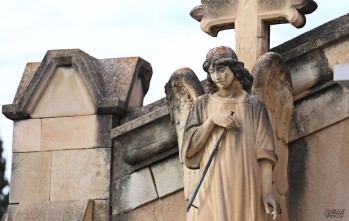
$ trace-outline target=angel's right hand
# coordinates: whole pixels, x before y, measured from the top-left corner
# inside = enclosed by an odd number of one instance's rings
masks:
[[[225,114],[215,114],[211,116],[211,119],[213,123],[217,125],[225,128],[228,129],[235,127],[238,127],[238,125],[236,121],[231,114],[232,113],[229,113]]]

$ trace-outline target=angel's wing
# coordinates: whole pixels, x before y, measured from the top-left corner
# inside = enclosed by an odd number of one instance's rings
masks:
[[[283,213],[279,220],[288,220],[287,216],[286,201],[285,196],[288,190],[287,168],[288,162],[288,144],[289,130],[293,109],[292,83],[289,69],[280,55],[276,53],[270,52],[260,57],[256,62],[251,72],[254,77],[254,83],[251,92],[259,96],[264,100],[272,126],[274,134],[275,148],[276,153],[278,156],[278,161],[273,171],[273,193],[279,197]]]
[[[183,132],[189,112],[194,101],[201,95],[205,93],[203,88],[199,80],[195,74],[191,69],[187,68],[182,68],[175,71],[171,76],[168,82],[165,87],[166,98],[170,113],[172,122],[176,128],[178,143],[180,160],[182,164],[184,162],[181,158],[183,136]],[[185,198],[188,200],[193,190],[198,179],[198,172],[187,169],[184,165],[184,190]]]

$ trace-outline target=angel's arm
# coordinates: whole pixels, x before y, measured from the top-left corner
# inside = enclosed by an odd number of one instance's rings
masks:
[[[263,202],[266,212],[273,215],[273,220],[275,220],[277,216],[277,215],[281,213],[281,209],[279,203],[275,197],[272,192],[272,163],[267,160],[263,160],[258,162],[261,169],[262,181]],[[270,212],[269,206],[273,208],[272,212],[271,210]]]
[[[212,131],[215,125],[226,128],[227,129],[234,127],[236,125],[237,127],[236,121],[232,115],[231,113],[225,113],[223,114],[219,113],[211,116],[197,129],[192,138],[190,142],[190,148],[188,149],[187,156],[190,157],[196,154],[204,145]]]
[[[272,129],[268,115],[264,105],[261,105],[259,109],[259,118],[257,132],[257,140],[258,138],[257,144],[258,148],[257,155],[259,165],[261,172],[261,179],[263,201],[265,209],[268,214],[272,212],[274,220],[275,220],[280,210],[280,206],[278,202],[274,196],[272,192],[272,173],[273,167],[276,163],[277,157],[274,151],[274,143]],[[269,206],[273,208],[273,212],[269,210]]]
[[[261,170],[262,178],[262,188],[263,196],[267,194],[267,193],[272,191],[272,164],[270,161],[266,160],[262,160],[258,162]]]
[[[192,137],[191,142],[190,140],[189,148],[187,153],[187,157],[191,157],[195,155],[196,153],[200,151],[200,150],[204,145],[209,135],[212,131],[214,127],[215,124],[213,122],[211,118],[208,118],[196,131]]]

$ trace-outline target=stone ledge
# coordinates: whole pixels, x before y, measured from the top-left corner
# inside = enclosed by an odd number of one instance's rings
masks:
[[[162,161],[175,155],[178,155],[178,148],[174,147],[167,151],[161,152],[156,153],[158,154],[154,154],[149,158],[134,165],[129,165],[131,164],[126,163],[123,157],[124,147],[120,143],[115,140],[114,139],[113,156],[112,182],[126,175],[128,175],[135,172],[140,170],[146,167],[148,167]]]
[[[128,164],[138,168],[140,164],[144,165],[150,162],[159,161],[159,155],[166,157],[171,155],[177,151],[177,141],[175,127],[171,124],[169,112],[167,106],[163,106],[138,118],[112,129],[112,137],[114,144],[114,148],[117,147],[121,149],[122,160]],[[143,142],[139,142],[140,139]]]
[[[307,44],[307,42],[316,42],[319,38],[318,44],[311,44],[314,46],[321,47],[325,45],[330,42],[338,40],[338,37],[342,37],[349,34],[349,30],[345,29],[348,25],[349,21],[349,13],[338,18],[328,22],[320,26],[301,35],[282,44],[271,49],[271,51],[281,54],[285,60],[289,60],[300,55],[301,54],[295,54],[293,55],[289,54],[286,57],[284,54],[289,52],[289,51],[301,46],[302,45]],[[310,51],[306,50],[302,52],[305,53]],[[311,50],[314,49],[311,47],[307,47]],[[303,50],[295,50],[301,52]],[[325,42],[324,39],[329,39]],[[319,41],[327,43],[320,43]]]
[[[140,107],[131,109],[127,111],[127,113],[123,117],[121,120],[121,125],[122,125],[128,122],[136,119],[153,111],[162,107],[166,106],[166,98],[162,98],[162,99],[156,101],[145,106]]]
[[[165,161],[159,163],[151,167],[151,171],[152,171],[155,183],[156,188],[159,196],[161,198],[171,194],[177,191],[182,190],[184,186],[183,181],[183,166],[180,162],[178,156],[169,159]]]
[[[344,92],[342,87],[337,84],[332,84],[331,86],[322,90],[295,103],[295,107],[293,117],[294,122],[293,127],[291,123],[291,131],[290,135],[289,142],[291,142],[315,132],[336,123],[345,119],[349,117],[349,93]]]
[[[167,106],[163,106],[155,110],[140,117],[128,122],[113,129],[112,128],[111,137],[114,138],[115,138],[123,134],[140,127],[144,125],[152,122],[156,120],[169,114],[169,110],[168,110]]]

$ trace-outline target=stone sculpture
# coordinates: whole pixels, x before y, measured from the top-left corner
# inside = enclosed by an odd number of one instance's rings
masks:
[[[198,78],[192,70],[188,68],[182,68],[175,71],[172,75],[169,81],[165,87],[166,97],[170,111],[171,121],[175,126],[176,130],[179,149],[180,154],[179,155],[181,163],[183,163],[183,159],[181,158],[182,152],[181,148],[183,139],[183,132],[187,117],[189,113],[191,107],[193,103],[197,98],[205,93]],[[188,200],[191,194],[199,175],[197,170],[190,170],[185,166],[183,167],[184,173],[184,191],[185,199]]]
[[[287,142],[288,128],[292,110],[292,88],[289,70],[279,55],[274,53],[268,53],[257,60],[252,72],[256,81],[252,87],[253,79],[243,63],[239,62],[233,50],[227,47],[218,47],[209,51],[203,68],[207,73],[207,94],[203,94],[201,85],[193,72],[187,68],[177,70],[171,77],[166,87],[167,100],[173,122],[176,126],[178,138],[179,150],[182,162],[190,169],[196,169],[201,173],[214,145],[222,131],[222,127],[228,129],[222,141],[221,146],[204,180],[194,204],[199,210],[193,209],[187,216],[187,220],[240,220],[268,220],[267,213],[272,213],[274,220],[280,211],[276,196],[284,200],[283,194],[287,191],[287,181],[285,177],[287,165]],[[189,179],[185,180],[185,187],[186,199],[194,187],[193,183],[197,182],[197,173],[189,175]],[[272,179],[272,168],[276,165],[277,157],[275,153],[280,153],[280,160],[275,168],[278,168],[278,179]],[[286,211],[285,203],[281,202],[282,208]],[[267,100],[265,106],[260,96]],[[258,96],[250,93],[252,89]],[[233,116],[229,116],[231,111],[235,112]],[[280,145],[274,149],[274,143]],[[187,174],[192,173],[185,170]],[[273,207],[271,212],[269,206]],[[271,181],[275,182],[274,187]]]
[[[212,36],[217,36],[220,31],[228,29],[235,29],[236,46],[235,51],[248,69],[251,69],[257,58],[267,52],[269,48],[270,26],[274,24],[291,23],[294,27],[301,28],[306,24],[306,14],[310,14],[317,9],[317,5],[315,1],[311,0],[236,0],[221,0],[217,1],[207,0],[201,0],[201,4],[193,9],[190,14],[194,19],[200,22],[201,29],[206,33]]]

